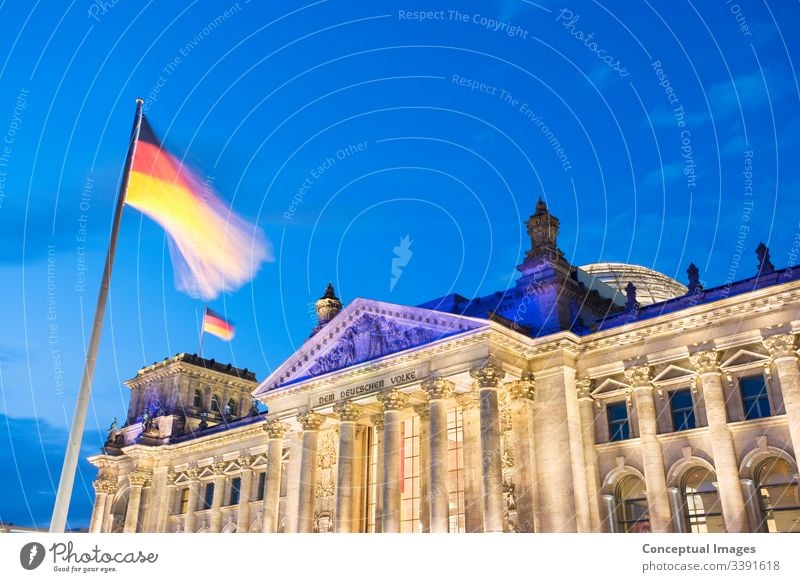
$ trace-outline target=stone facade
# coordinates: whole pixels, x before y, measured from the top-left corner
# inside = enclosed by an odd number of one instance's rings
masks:
[[[558,223],[541,202],[527,226],[533,244],[522,265],[523,283],[492,302],[446,298],[417,308],[359,299],[342,308],[331,287],[322,299],[320,323],[309,340],[282,366],[260,384],[238,374],[176,359],[145,369],[130,384],[137,394],[162,393],[172,408],[154,419],[170,417],[181,431],[143,431],[139,396],[133,396],[127,426],[114,431],[104,454],[90,458],[99,471],[91,531],[212,532],[605,532],[800,531],[797,457],[800,444],[800,375],[796,336],[800,331],[800,278],[791,269],[762,271],[754,278],[717,289],[693,288],[687,295],[643,307],[624,308],[581,282],[556,246]],[[199,412],[185,406],[202,374],[205,381],[249,402],[249,393],[268,407],[268,414],[251,413],[241,403],[236,414],[199,427]],[[522,317],[514,318],[514,306],[529,305]]]

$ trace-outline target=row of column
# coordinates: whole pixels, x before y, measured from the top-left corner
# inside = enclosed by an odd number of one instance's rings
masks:
[[[738,458],[727,415],[724,392],[717,351],[707,350],[691,354],[689,358],[700,379],[701,391],[706,410],[709,436],[724,521],[728,532],[750,532],[751,509],[747,504],[740,476]],[[642,461],[651,527],[654,532],[673,532],[673,509],[667,484],[663,451],[657,435],[656,413],[651,370],[646,366],[635,366],[625,370],[625,375],[631,385],[638,421]],[[792,446],[796,456],[800,448],[800,367],[793,334],[779,334],[762,340],[773,360],[782,391]]]

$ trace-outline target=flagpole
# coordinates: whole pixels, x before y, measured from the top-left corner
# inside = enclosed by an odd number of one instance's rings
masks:
[[[201,322],[201,326],[199,339],[199,343],[198,356],[202,358],[202,351],[203,341],[205,330],[204,331],[205,318],[207,311],[207,304],[204,304],[203,309],[203,313]]]
[[[72,422],[49,531],[53,533],[64,533],[80,452],[81,443],[85,424],[105,312],[119,231],[132,165],[143,116],[143,99],[137,99],[135,117],[122,179],[116,203],[112,227],[96,309],[77,400]]]

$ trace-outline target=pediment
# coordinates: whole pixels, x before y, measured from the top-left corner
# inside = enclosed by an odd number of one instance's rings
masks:
[[[363,299],[356,299],[339,313],[324,327],[304,343],[302,347],[264,381],[255,395],[283,386],[377,360],[449,337],[488,327],[490,323],[485,320],[452,314],[416,307],[410,307]]]
[[[721,369],[731,370],[735,370],[739,368],[751,366],[755,364],[764,363],[769,361],[770,357],[766,354],[759,353],[751,350],[743,349],[739,349],[734,354],[723,361],[720,365]]]
[[[696,375],[695,371],[672,364],[666,366],[663,370],[654,377],[652,381],[655,384],[670,384],[674,382],[685,381],[689,381],[694,379]]]
[[[599,396],[618,392],[629,389],[629,385],[612,378],[608,378],[597,385],[595,389],[592,393],[593,396]]]

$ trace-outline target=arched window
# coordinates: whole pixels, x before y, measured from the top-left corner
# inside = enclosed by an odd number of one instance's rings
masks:
[[[762,527],[769,532],[800,532],[800,490],[795,472],[791,464],[783,459],[776,457],[768,460],[761,464],[755,473],[756,477],[756,484],[761,504],[762,520]]]
[[[194,392],[193,401],[193,406],[196,408],[200,408],[202,405],[202,392],[198,389],[197,388]]]
[[[626,476],[619,483],[616,490],[617,516],[618,531],[629,533],[642,533],[651,531],[645,487],[641,479],[635,476]]]
[[[228,410],[230,415],[232,416],[236,416],[237,410],[236,402],[231,398],[228,402],[227,406],[227,410]]]
[[[220,399],[218,395],[214,393],[211,400],[211,404],[210,408],[211,412],[219,413],[220,411]]]
[[[725,532],[725,528],[718,491],[715,485],[716,478],[714,473],[703,467],[695,467],[686,472],[681,485],[684,502],[684,512],[686,516],[690,533],[712,533]]]

